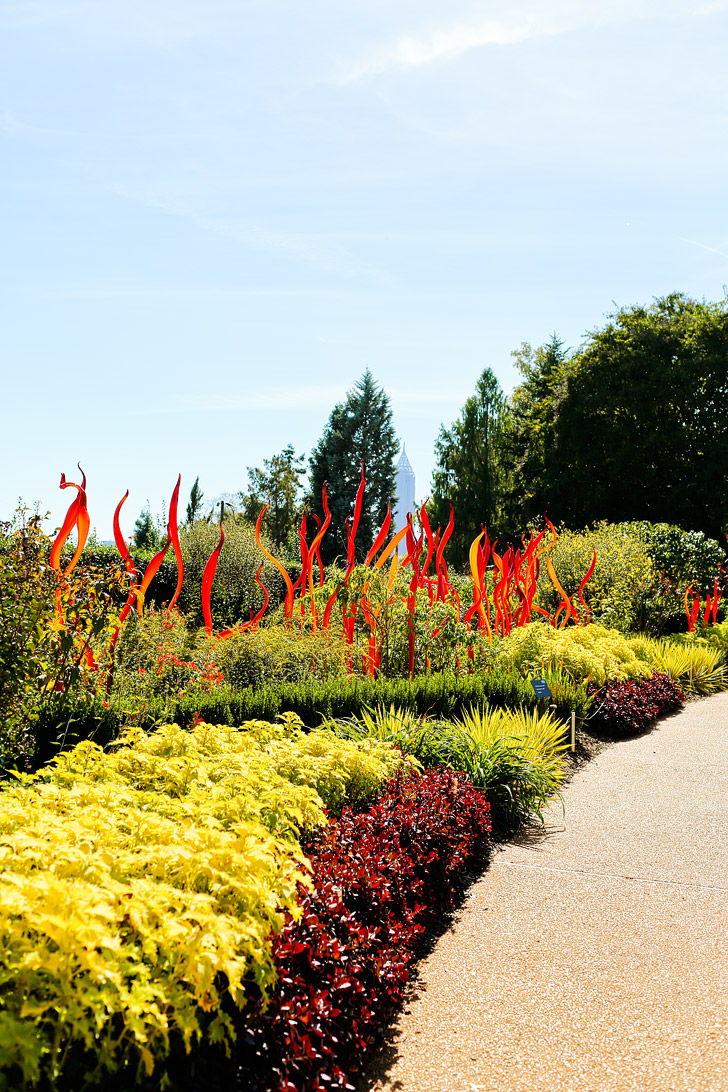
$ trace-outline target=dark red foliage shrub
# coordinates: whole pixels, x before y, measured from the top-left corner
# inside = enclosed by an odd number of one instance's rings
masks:
[[[658,717],[681,707],[686,699],[678,685],[667,674],[655,673],[651,679],[644,679],[633,682],[609,682],[599,689],[590,685],[589,692],[595,696],[589,723],[590,728],[602,734],[614,736],[628,736],[645,731]]]
[[[302,919],[289,921],[273,943],[280,978],[267,1009],[257,1002],[230,1014],[237,1026],[236,1056],[228,1063],[219,1053],[196,1057],[192,1072],[172,1072],[173,1086],[194,1089],[236,1088],[260,1092],[318,1092],[325,1089],[352,1089],[351,1078],[362,1069],[382,1027],[401,1000],[419,941],[441,914],[452,907],[462,869],[475,858],[483,860],[489,849],[490,814],[488,803],[465,775],[441,767],[422,774],[394,778],[375,807],[357,815],[348,810],[316,834],[305,849],[313,864],[313,891],[301,889]]]

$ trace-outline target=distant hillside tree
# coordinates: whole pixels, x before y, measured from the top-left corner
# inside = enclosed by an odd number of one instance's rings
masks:
[[[252,523],[256,522],[261,511],[267,503],[269,507],[264,518],[264,525],[269,536],[279,550],[289,543],[299,525],[302,505],[301,498],[301,480],[304,474],[304,455],[296,455],[294,447],[289,443],[282,452],[263,462],[263,467],[248,467],[248,490],[240,493],[243,517]]]

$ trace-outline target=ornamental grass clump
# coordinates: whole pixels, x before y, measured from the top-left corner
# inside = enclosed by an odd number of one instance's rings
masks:
[[[494,816],[508,829],[534,816],[542,820],[542,812],[551,797],[558,793],[565,776],[566,767],[562,756],[567,748],[564,738],[565,726],[550,713],[539,714],[537,710],[509,710],[472,708],[452,724],[449,730],[443,733],[440,742],[440,757],[454,768],[464,771],[474,784],[483,789],[494,808]]]
[[[434,766],[439,760],[437,737],[437,724],[425,716],[391,703],[388,708],[381,704],[374,708],[366,707],[357,715],[348,719],[338,720],[331,719],[326,722],[337,734],[345,738],[361,741],[379,740],[397,748],[424,766]]]
[[[686,693],[706,695],[725,689],[728,684],[728,676],[725,665],[725,653],[719,648],[696,642],[665,639],[660,641],[652,641],[646,649],[655,670],[670,675]]]
[[[523,708],[509,710],[488,707],[467,709],[454,721],[436,720],[416,716],[411,711],[391,705],[389,709],[381,706],[344,721],[329,721],[333,730],[347,738],[384,741],[400,749],[426,768],[443,764],[465,773],[494,806],[499,823],[508,829],[534,816],[541,817],[543,808],[551,796],[557,793],[564,777],[565,767],[561,755],[565,751],[564,724],[551,714]]]
[[[109,753],[88,741],[61,755],[39,775],[23,777],[0,794],[0,997],[0,1089],[33,1088],[40,1080],[55,1088],[91,1087],[117,1072],[124,1088],[154,1071],[174,1040],[186,1050],[202,1038],[229,1048],[234,1032],[229,1011],[244,1006],[251,990],[264,1000],[277,977],[270,942],[285,921],[298,919],[300,891],[311,883],[299,836],[325,823],[325,806],[339,808],[350,788],[359,801],[374,794],[401,764],[401,758],[381,743],[365,749],[322,732],[311,740],[292,723],[278,726],[254,721],[240,730],[201,723],[188,732],[170,724],[149,735],[131,729]]]

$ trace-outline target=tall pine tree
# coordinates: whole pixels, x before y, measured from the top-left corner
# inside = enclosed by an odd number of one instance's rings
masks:
[[[527,342],[511,354],[524,379],[514,390],[511,400],[513,423],[512,439],[513,485],[507,504],[511,523],[517,528],[523,528],[552,505],[554,480],[558,477],[560,457],[557,448],[555,428],[564,382],[570,367],[569,351],[555,332],[547,343],[534,349]],[[551,518],[564,514],[553,508]]]
[[[332,517],[330,528],[322,543],[322,558],[327,564],[337,556],[346,556],[347,545],[345,523],[346,517],[352,517],[363,464],[366,487],[357,536],[357,561],[363,559],[384,519],[390,502],[393,509],[396,499],[396,471],[395,462],[399,446],[392,423],[392,413],[388,397],[367,369],[343,402],[335,406],[323,433],[310,458],[309,494],[313,510],[322,518],[322,489],[326,481],[329,507]]]
[[[442,425],[435,447],[437,462],[433,472],[432,497],[429,514],[432,525],[445,527],[449,519],[451,503],[454,511],[454,531],[447,549],[447,558],[462,569],[466,564],[470,545],[480,532],[482,525],[487,525],[491,538],[505,533],[503,504],[508,488],[509,473],[507,455],[510,422],[507,403],[496,377],[490,368],[486,368],[478,380],[475,393],[466,402],[458,419],[447,429]]]

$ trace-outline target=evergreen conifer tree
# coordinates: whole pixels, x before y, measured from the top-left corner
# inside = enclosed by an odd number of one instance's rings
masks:
[[[326,564],[338,556],[346,557],[347,545],[345,523],[346,517],[353,517],[356,494],[359,486],[362,466],[366,483],[363,505],[357,535],[357,561],[363,560],[386,516],[388,503],[394,508],[396,498],[396,458],[399,446],[392,423],[392,413],[388,397],[367,369],[343,402],[335,406],[323,433],[310,458],[309,495],[313,510],[322,518],[322,488],[327,483],[328,502],[332,517],[330,528],[322,543],[322,557]]]
[[[204,493],[199,489],[199,476],[196,478],[190,493],[190,497],[186,511],[186,520],[187,524],[192,524],[196,518],[200,515]]]
[[[437,462],[433,472],[432,491],[429,514],[433,528],[438,524],[444,529],[448,521],[452,503],[454,514],[454,532],[447,548],[447,559],[460,568],[465,568],[471,543],[485,524],[491,537],[504,534],[504,500],[508,487],[509,471],[506,453],[510,422],[507,403],[496,376],[490,368],[485,368],[478,381],[475,394],[468,398],[459,417],[448,430],[442,425],[435,447]]]
[[[149,501],[140,514],[135,523],[133,535],[134,544],[140,548],[155,549],[159,543],[159,535],[153,519],[151,515]]]

